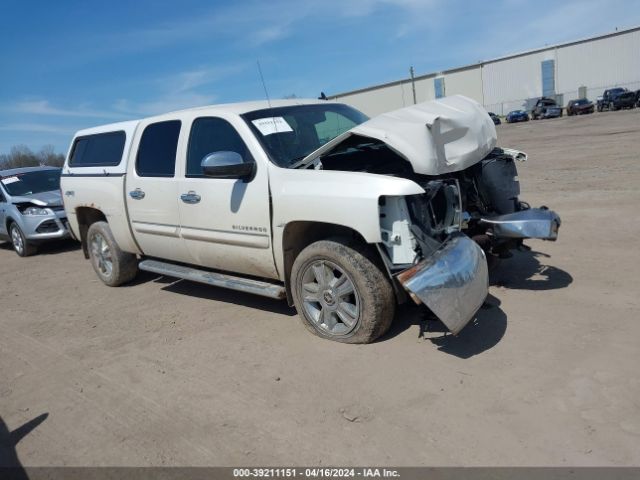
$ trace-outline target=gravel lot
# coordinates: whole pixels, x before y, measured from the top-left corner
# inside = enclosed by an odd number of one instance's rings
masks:
[[[503,262],[493,274],[489,304],[458,338],[428,330],[421,339],[423,314],[415,308],[402,308],[389,335],[373,345],[353,346],[324,341],[309,334],[285,303],[142,273],[130,287],[103,287],[75,244],[47,246],[38,257],[19,259],[6,243],[0,246],[0,465],[15,461],[7,432],[35,419],[35,427],[17,444],[16,452],[23,465],[457,465],[640,465],[640,291],[639,284],[640,109],[498,126],[499,145],[527,150],[531,159],[519,167],[524,199],[536,206],[546,203],[563,217],[559,242],[528,241],[533,250]]]

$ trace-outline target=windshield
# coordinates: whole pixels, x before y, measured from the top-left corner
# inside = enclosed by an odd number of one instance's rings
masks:
[[[272,161],[277,165],[284,168],[290,168],[300,160],[334,138],[367,120],[367,116],[355,109],[343,104],[324,103],[318,104],[293,106],[273,108],[250,112],[242,116],[248,124],[267,152]]]
[[[60,190],[60,181],[61,169],[48,169],[21,173],[14,175],[2,177],[1,181],[4,187],[11,196],[25,196],[44,192]]]
[[[574,101],[574,105],[585,105],[589,103],[591,103],[586,99],[579,99]]]

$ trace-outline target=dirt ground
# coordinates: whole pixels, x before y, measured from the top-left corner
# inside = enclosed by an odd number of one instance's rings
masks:
[[[559,242],[529,241],[532,251],[503,262],[493,274],[488,304],[458,338],[429,330],[420,338],[423,316],[417,308],[402,308],[390,333],[374,345],[352,346],[322,340],[309,334],[285,303],[142,273],[133,285],[120,288],[103,287],[75,244],[47,246],[38,257],[19,259],[5,243],[0,248],[0,460],[6,464],[16,452],[23,465],[239,465],[576,465],[640,465],[640,277],[640,221],[640,109],[498,126],[499,144],[529,152],[529,161],[518,166],[524,199],[536,206],[547,204],[562,216]],[[8,432],[28,423],[14,452]]]

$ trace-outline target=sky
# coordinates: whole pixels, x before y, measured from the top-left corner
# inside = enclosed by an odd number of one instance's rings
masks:
[[[7,153],[12,146],[23,144],[36,151],[48,143],[65,154],[74,132],[83,128],[162,113],[188,107],[265,98],[265,86],[270,99],[291,96],[316,98],[322,91],[329,95],[408,77],[409,66],[413,66],[418,75],[469,64],[521,51],[640,25],[640,0],[328,0],[316,1],[294,0],[225,1],[207,0],[50,1],[4,0],[0,1],[0,153]],[[265,84],[260,81],[259,62]]]

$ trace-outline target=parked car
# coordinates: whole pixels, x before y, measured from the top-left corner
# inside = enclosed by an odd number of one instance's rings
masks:
[[[623,109],[630,109],[635,108],[636,104],[636,96],[635,92],[631,91],[625,91],[613,96],[612,97],[609,103],[609,110],[613,111]]]
[[[29,167],[4,170],[0,170],[0,239],[10,241],[15,251],[19,256],[24,257],[35,254],[39,244],[52,240],[67,238],[69,234],[67,227],[67,217],[65,213],[60,192],[60,181],[61,169],[50,167]]]
[[[601,112],[606,109],[611,111],[613,106],[613,101],[616,96],[622,93],[627,92],[627,89],[620,87],[605,90],[602,96],[598,98],[596,107],[599,112]]]
[[[529,116],[526,111],[522,110],[515,110],[510,112],[509,113],[506,117],[507,124],[508,123],[524,122],[529,121]]]
[[[499,117],[499,116],[492,112],[488,112],[488,113],[492,120],[494,124],[495,125],[499,125],[501,124],[501,120]]]
[[[321,337],[347,343],[370,343],[390,327],[396,303],[410,300],[427,307],[456,335],[473,317],[488,293],[487,257],[520,245],[524,237],[556,240],[560,219],[552,210],[530,208],[518,199],[519,186],[515,161],[527,159],[521,151],[496,148],[496,128],[481,104],[456,95],[383,114],[371,119],[350,106],[325,100],[288,100],[251,102],[198,108],[80,131],[73,139],[61,182],[69,223],[99,278],[108,286],[118,286],[133,279],[138,269],[289,301],[297,310],[305,327]]]
[[[554,118],[562,116],[562,107],[558,106],[555,100],[550,98],[542,97],[537,100],[535,105],[531,113],[531,119],[535,120],[541,118]]]
[[[639,107],[640,107],[640,90],[637,90],[636,93],[636,106]]]
[[[585,98],[580,99],[572,100],[567,104],[566,110],[568,116],[574,115],[594,113],[594,103]]]

